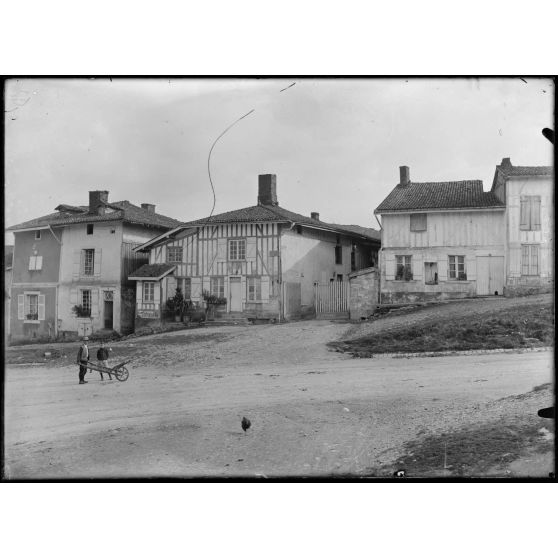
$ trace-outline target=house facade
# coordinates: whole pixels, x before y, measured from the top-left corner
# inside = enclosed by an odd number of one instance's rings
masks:
[[[514,167],[507,158],[497,167],[491,191],[484,192],[481,180],[431,183],[416,183],[411,181],[408,167],[400,167],[400,182],[374,212],[382,217],[382,248],[380,254],[380,298],[382,303],[394,303],[494,295],[512,295],[551,291],[553,287],[553,219],[552,206],[553,172],[551,167]]]
[[[284,209],[277,202],[276,175],[259,175],[258,205],[187,223],[136,248],[137,252],[149,253],[149,265],[140,269],[130,277],[137,282],[136,295],[136,320],[161,320],[164,303],[180,287],[186,298],[197,304],[202,303],[204,292],[226,300],[225,313],[265,319],[287,319],[315,314],[314,298],[316,285],[347,282],[350,271],[374,265],[379,247],[379,234],[371,229],[353,226],[333,225],[320,220],[318,212],[307,217]]]
[[[411,183],[409,167],[400,167],[400,182],[373,213],[381,216],[382,247],[380,253],[380,299],[382,303],[398,303],[470,297],[479,295],[504,294],[504,268],[506,231],[504,219],[505,205],[493,192],[484,192],[481,180],[429,183]]]
[[[517,295],[544,292],[552,292],[554,287],[554,216],[553,205],[554,177],[553,168],[548,166],[513,166],[509,158],[504,158],[496,168],[492,187],[492,191],[505,205],[504,221],[506,230],[505,245],[505,291],[507,295]]]
[[[13,275],[11,290],[10,329],[11,339],[27,339],[83,336],[102,330],[124,333],[133,331],[135,303],[134,285],[128,278],[131,272],[147,262],[145,255],[134,252],[134,248],[160,232],[173,228],[180,222],[155,213],[155,206],[151,204],[134,205],[127,201],[108,203],[108,191],[90,191],[88,206],[58,205],[55,213],[8,228],[15,236]]]

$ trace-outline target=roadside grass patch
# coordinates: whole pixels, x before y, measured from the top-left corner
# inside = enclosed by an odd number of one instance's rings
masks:
[[[554,312],[551,304],[542,306],[507,308],[489,316],[459,315],[408,326],[401,326],[393,330],[344,341],[329,342],[328,346],[340,352],[347,352],[357,356],[369,356],[376,353],[461,351],[483,349],[507,349],[552,346],[554,342]]]

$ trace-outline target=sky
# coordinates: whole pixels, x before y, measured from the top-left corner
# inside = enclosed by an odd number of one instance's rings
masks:
[[[380,79],[162,79],[49,79],[9,79],[5,91],[5,227],[53,212],[57,204],[88,205],[88,190],[109,190],[109,200],[156,204],[156,212],[184,221],[206,217],[212,209],[213,196],[208,175],[208,155],[212,144],[227,127],[253,109],[218,140],[211,156],[211,173],[216,195],[215,214],[257,204],[258,174],[277,174],[277,197],[282,207],[308,216],[315,210],[327,222],[379,228],[372,212],[399,181],[399,165],[409,165],[411,180],[418,182],[479,179],[489,191],[496,165],[506,156],[516,165],[553,165],[553,146],[540,134],[543,127],[553,128],[554,87],[550,79],[515,78],[445,79],[414,78]],[[6,232],[6,243],[13,244],[13,235]]]

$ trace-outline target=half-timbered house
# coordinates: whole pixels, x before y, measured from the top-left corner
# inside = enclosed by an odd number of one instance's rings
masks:
[[[318,285],[329,285],[333,298],[344,299],[348,283],[348,273],[375,265],[380,242],[378,231],[361,227],[330,224],[320,220],[318,212],[306,217],[278,206],[275,175],[260,175],[257,205],[228,212],[184,224],[137,247],[136,252],[149,252],[149,262],[130,277],[137,282],[136,297],[137,321],[159,319],[165,302],[180,287],[186,298],[196,303],[202,303],[205,292],[227,301],[225,311],[227,315],[269,319],[286,319],[316,314],[315,295]],[[338,311],[348,314],[348,308],[339,306]]]

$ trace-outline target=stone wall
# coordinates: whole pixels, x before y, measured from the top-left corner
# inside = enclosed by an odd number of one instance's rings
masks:
[[[554,282],[552,278],[532,278],[525,277],[521,278],[508,278],[508,283],[504,288],[504,296],[509,297],[515,297],[524,296],[554,292]]]
[[[378,303],[379,281],[377,270],[376,268],[368,268],[349,274],[350,289],[349,298],[350,320],[359,320],[369,317],[374,311]]]

